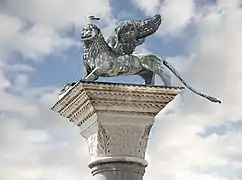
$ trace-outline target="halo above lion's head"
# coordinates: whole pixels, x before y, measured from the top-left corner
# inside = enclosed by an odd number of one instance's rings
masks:
[[[96,25],[92,24],[88,24],[87,26],[83,27],[82,31],[81,32],[81,39],[82,41],[91,40],[96,37],[96,36],[100,34],[101,31],[100,30]]]

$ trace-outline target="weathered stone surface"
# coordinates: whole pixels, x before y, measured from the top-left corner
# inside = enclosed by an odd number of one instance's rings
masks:
[[[183,89],[176,87],[150,86],[127,84],[104,83],[96,82],[78,82],[67,91],[51,109],[55,111],[77,125],[80,129],[81,135],[86,138],[88,145],[91,161],[89,165],[95,178],[106,180],[121,180],[128,179],[141,180],[143,176],[147,163],[145,157],[146,148],[150,131],[154,122],[155,116]]]

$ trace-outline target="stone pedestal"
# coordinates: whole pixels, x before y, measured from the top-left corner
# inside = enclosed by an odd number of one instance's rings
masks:
[[[145,154],[149,133],[153,125],[155,117],[183,88],[156,86],[150,86],[126,84],[105,83],[95,82],[78,82],[68,89],[65,93],[61,95],[59,101],[51,109],[55,111],[77,125],[80,129],[81,134],[87,141],[91,162],[90,160],[89,166],[93,175],[95,180],[142,180],[146,165],[148,165],[145,159]]]

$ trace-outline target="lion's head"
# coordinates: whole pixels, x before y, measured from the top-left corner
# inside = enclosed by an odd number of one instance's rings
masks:
[[[99,35],[100,35],[101,31],[100,30],[97,26],[92,24],[89,24],[83,28],[81,32],[81,40],[83,41],[90,40],[94,40],[95,37]]]

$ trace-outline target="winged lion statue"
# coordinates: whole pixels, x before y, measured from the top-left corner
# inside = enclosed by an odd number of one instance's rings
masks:
[[[142,20],[130,20],[122,21],[115,29],[116,35],[109,37],[106,41],[99,27],[94,24],[87,24],[81,31],[81,40],[83,43],[83,62],[86,68],[86,75],[82,79],[82,81],[96,81],[100,77],[112,77],[119,76],[138,75],[143,78],[146,85],[154,85],[155,75],[158,75],[161,79],[165,86],[171,86],[171,76],[165,71],[165,67],[169,69],[186,87],[194,93],[216,103],[222,103],[218,99],[199,92],[189,85],[180,75],[172,65],[165,60],[160,58],[156,55],[151,53],[143,54],[134,54],[135,48],[143,43],[147,37],[155,33],[161,24],[161,16],[157,14],[152,17]]]

